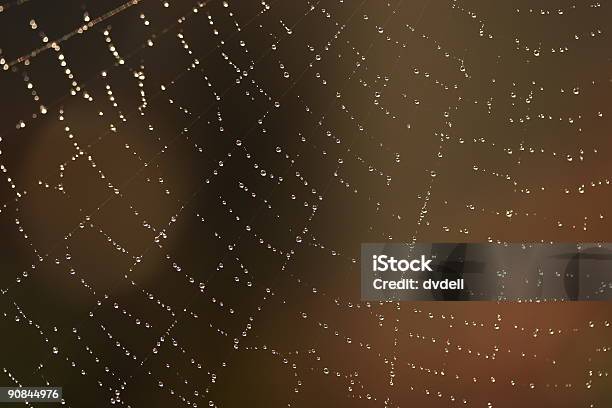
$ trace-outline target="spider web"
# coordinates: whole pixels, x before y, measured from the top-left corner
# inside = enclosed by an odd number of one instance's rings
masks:
[[[524,2],[503,5],[480,1],[209,1],[49,2],[21,0],[0,5],[0,88],[2,95],[0,170],[3,174],[0,218],[3,232],[1,288],[3,346],[2,385],[63,386],[65,406],[412,406],[514,407],[518,403],[597,407],[609,405],[610,308],[593,304],[371,303],[359,302],[359,245],[363,242],[475,242],[608,240],[610,90],[609,6],[595,2],[579,4],[560,1],[539,8]]]

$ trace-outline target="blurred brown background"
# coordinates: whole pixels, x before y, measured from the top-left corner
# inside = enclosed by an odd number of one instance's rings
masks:
[[[361,242],[611,241],[609,168],[611,99],[610,6],[606,3],[445,1],[158,1],[19,1],[6,2],[0,9],[0,180],[2,237],[0,385],[62,385],[67,406],[179,407],[184,406],[329,406],[608,407],[612,402],[609,374],[612,309],[607,303],[533,304],[457,303],[361,304],[358,256]]]

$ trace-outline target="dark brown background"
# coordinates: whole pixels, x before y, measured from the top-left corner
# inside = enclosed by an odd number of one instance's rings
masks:
[[[205,2],[142,0],[138,3],[30,0],[6,2],[0,15],[0,55],[8,69],[0,71],[1,253],[1,385],[63,385],[67,406],[112,406],[150,407],[213,406],[426,406],[513,407],[517,406],[608,407],[612,401],[609,376],[612,309],[607,303],[537,304],[455,303],[368,304],[359,302],[359,250],[361,242],[606,241],[610,241],[609,202],[611,86],[610,7],[607,3],[447,1],[257,1]],[[115,58],[104,39],[106,29],[119,56]],[[91,24],[79,34],[85,12]],[[44,36],[58,46],[45,50]],[[109,100],[108,85],[118,106]]]

